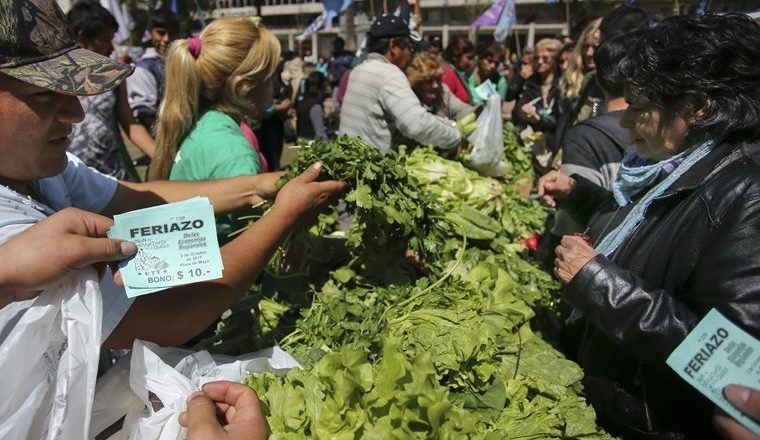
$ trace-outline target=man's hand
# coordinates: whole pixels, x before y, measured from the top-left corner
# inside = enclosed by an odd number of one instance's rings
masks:
[[[195,393],[188,398],[187,411],[182,413],[179,418],[179,423],[188,429],[187,440],[220,440],[224,439],[235,440],[240,439],[251,440],[266,439],[268,435],[268,427],[255,392],[243,384],[225,381],[218,381],[205,384],[200,392]]]
[[[754,389],[736,385],[727,385],[723,391],[724,397],[735,407],[750,418],[760,422],[760,391]],[[723,437],[730,440],[741,440],[760,439],[760,436],[753,433],[723,411],[717,408],[713,417],[713,424]]]
[[[564,174],[558,171],[551,171],[540,178],[539,178],[537,186],[538,195],[541,201],[546,205],[550,207],[556,207],[556,200],[567,197],[575,187],[576,183],[575,179]]]
[[[276,196],[273,212],[277,211],[286,214],[286,218],[297,218],[312,212],[316,213],[326,205],[337,199],[345,187],[345,183],[338,181],[317,181],[322,168],[321,163],[315,163],[302,173],[285,184]]]
[[[562,239],[559,246],[555,250],[557,257],[555,260],[554,275],[564,284],[569,283],[582,267],[586,265],[596,254],[595,250],[582,237],[566,235]]]
[[[74,208],[67,208],[32,226],[0,246],[0,259],[3,263],[0,268],[0,305],[4,306],[10,302],[30,299],[35,297],[43,290],[61,281],[69,275],[91,265],[96,265],[100,274],[105,268],[103,263],[118,261],[135,254],[137,250],[135,244],[122,240],[105,238],[107,230],[113,225],[112,219]]]

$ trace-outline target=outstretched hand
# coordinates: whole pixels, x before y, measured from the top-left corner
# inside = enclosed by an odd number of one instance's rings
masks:
[[[306,215],[318,213],[324,207],[337,200],[345,188],[345,182],[332,180],[328,181],[317,181],[323,166],[319,163],[315,163],[302,173],[294,178],[284,185],[277,195],[273,209],[285,213],[288,218],[298,218]]]
[[[546,205],[550,207],[556,207],[556,201],[568,196],[575,187],[576,183],[575,179],[562,173],[559,171],[553,170],[539,178],[537,186],[538,195],[541,201]]]
[[[218,381],[205,384],[200,392],[195,393],[188,398],[187,411],[182,413],[179,418],[179,423],[188,429],[187,440],[244,440],[262,440],[268,438],[268,427],[255,392],[243,384],[225,381]]]

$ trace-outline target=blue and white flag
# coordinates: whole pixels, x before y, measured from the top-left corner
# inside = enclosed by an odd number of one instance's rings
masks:
[[[516,23],[516,17],[515,0],[506,0],[500,15],[494,31],[494,39],[498,42],[503,42],[507,37],[511,29]]]
[[[299,41],[303,41],[312,34],[318,31],[323,27],[325,20],[324,14],[321,14],[299,35],[294,38]]]
[[[323,28],[328,29],[332,29],[332,20],[347,9],[354,0],[323,0],[324,12],[313,21],[303,32],[303,33],[295,38],[299,41],[303,41],[312,34]]]

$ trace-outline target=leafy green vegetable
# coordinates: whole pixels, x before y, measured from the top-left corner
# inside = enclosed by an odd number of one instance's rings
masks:
[[[276,334],[298,313],[294,330],[278,342],[305,366],[282,375],[250,375],[245,382],[258,392],[274,439],[400,439],[429,438],[452,439],[601,439],[610,437],[596,426],[594,410],[580,397],[582,370],[549,345],[531,327],[537,310],[556,307],[558,282],[525,258],[519,239],[542,227],[545,215],[539,205],[520,196],[510,184],[478,175],[458,162],[441,158],[428,148],[386,157],[357,139],[344,137],[302,147],[292,171],[283,182],[312,163],[321,160],[327,177],[348,181],[346,211],[354,217],[346,235],[352,258],[331,272],[327,281],[309,277],[313,285],[300,296],[304,301],[258,299],[258,306],[232,313],[217,332],[222,343],[241,341],[232,331],[239,329],[247,338]],[[337,211],[321,217],[311,233],[334,233],[339,224]],[[309,274],[309,262],[281,253],[271,264],[296,267],[299,273]],[[290,249],[312,249],[310,235],[298,231],[289,240]],[[525,176],[532,165],[514,150],[513,176]],[[409,248],[424,265],[427,272],[409,270]],[[243,313],[241,326],[234,320]]]

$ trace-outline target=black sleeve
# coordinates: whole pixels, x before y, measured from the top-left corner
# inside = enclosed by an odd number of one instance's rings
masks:
[[[563,164],[565,163],[597,169],[604,165],[596,151],[596,143],[598,143],[600,131],[594,128],[584,125],[576,125],[569,130],[565,137],[563,147]]]
[[[564,293],[568,302],[582,311],[591,322],[614,342],[641,361],[655,368],[665,368],[665,360],[702,317],[713,308],[718,309],[724,316],[756,337],[760,336],[760,266],[756,252],[760,245],[760,194],[750,194],[733,204],[724,216],[708,230],[703,240],[704,246],[698,252],[683,291],[679,296],[658,286],[652,286],[636,274],[598,255],[583,267],[566,287]]]
[[[587,224],[598,207],[604,202],[611,198],[611,192],[599,186],[578,174],[571,175],[576,181],[576,186],[566,198],[558,201],[559,207],[565,210],[577,221],[581,224]]]
[[[523,105],[540,96],[540,90],[532,87],[525,87],[522,91],[513,110],[512,120],[515,125],[522,126],[524,127],[529,125],[533,125],[528,119],[524,118],[520,109]]]
[[[509,81],[507,91],[505,98],[504,97],[505,102],[514,100],[518,98],[523,90],[525,80],[516,71],[511,80]]]

